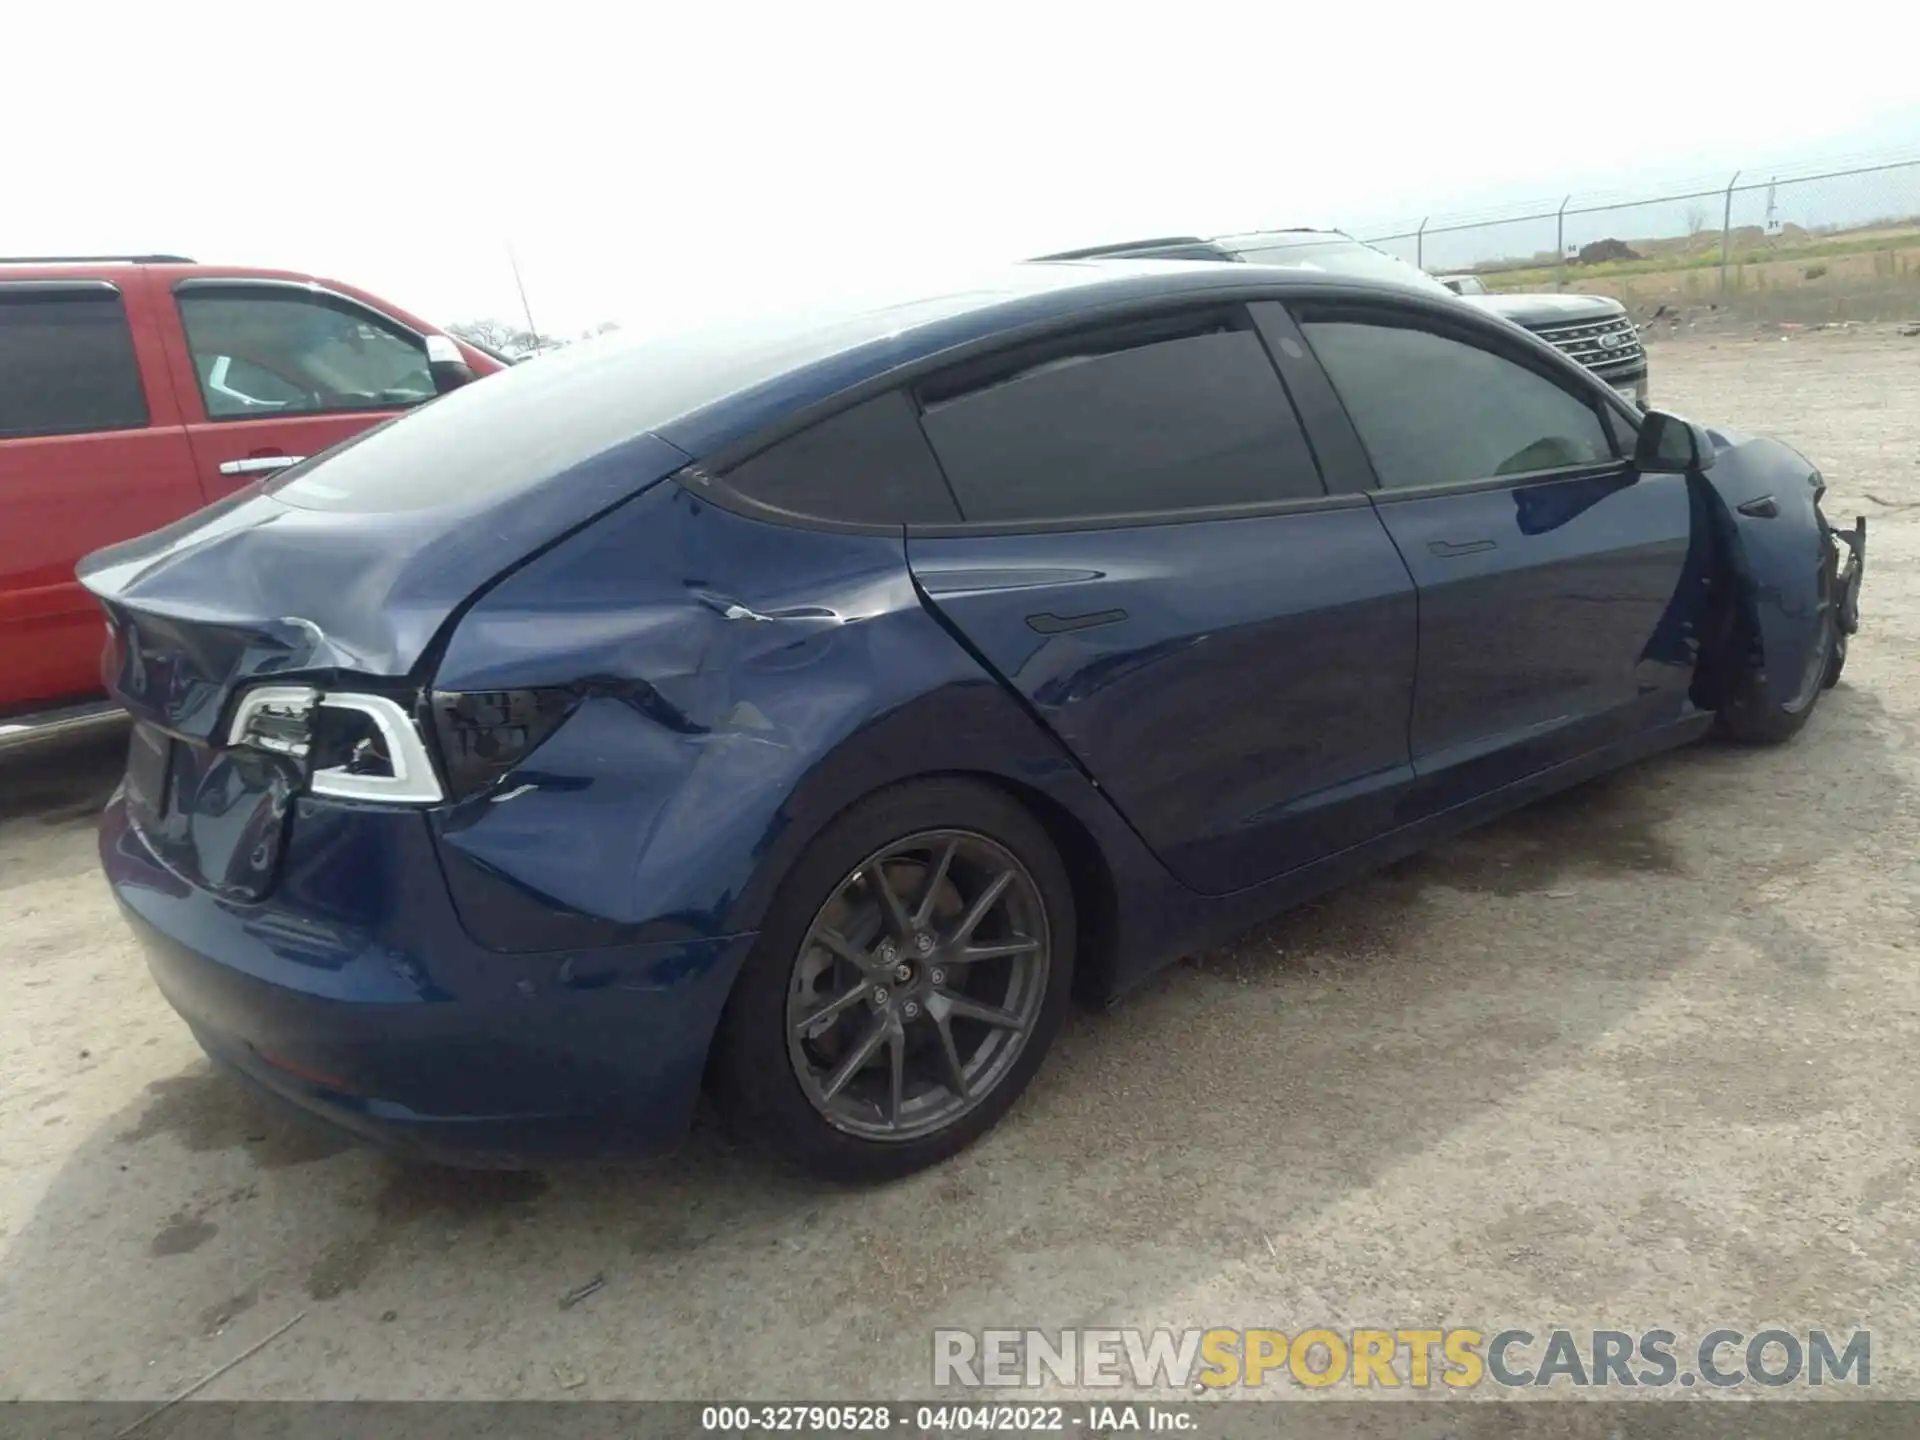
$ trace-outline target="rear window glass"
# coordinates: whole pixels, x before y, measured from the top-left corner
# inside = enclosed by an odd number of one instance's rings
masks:
[[[1192,510],[1319,496],[1325,492],[1292,406],[1258,337],[1246,329],[1216,329],[1116,351],[1060,356],[1004,380],[928,407],[923,423],[967,522],[1039,521]]]
[[[11,290],[0,285],[0,438],[141,428],[149,422],[147,408],[122,297],[114,290]]]
[[[493,496],[522,492],[632,440],[746,391],[767,393],[769,412],[780,408],[780,386],[808,367],[863,346],[895,347],[912,328],[970,309],[994,295],[956,291],[908,302],[838,313],[798,313],[717,324],[681,334],[644,338],[620,334],[544,354],[464,386],[385,425],[371,439],[289,472],[271,490],[281,502],[316,509],[389,512],[481,504]]]
[[[897,390],[866,402],[793,435],[733,469],[725,477],[728,486],[761,503],[801,515],[852,523],[885,524],[953,522],[960,516],[919,425],[912,401]]]

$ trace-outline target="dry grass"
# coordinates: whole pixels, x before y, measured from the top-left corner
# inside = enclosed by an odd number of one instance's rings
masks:
[[[1768,319],[1889,321],[1920,316],[1920,222],[1876,225],[1853,231],[1818,236],[1794,227],[1778,237],[1762,237],[1754,230],[1735,231],[1731,262],[1722,269],[1718,234],[1630,243],[1644,258],[1564,267],[1547,264],[1480,272],[1496,292],[1567,291],[1608,295],[1643,315],[1658,309],[1712,305]]]
[[[1743,244],[1737,234],[1731,248],[1731,268],[1801,264],[1830,259],[1868,257],[1876,267],[1894,275],[1920,271],[1920,228],[1920,224],[1898,229],[1883,228],[1818,237],[1802,231]],[[1706,270],[1716,276],[1722,264],[1717,233],[1697,247],[1684,240],[1665,242],[1629,242],[1644,258],[1562,266],[1551,264],[1481,271],[1490,286],[1503,291],[1534,291],[1555,287],[1564,275],[1570,288],[1589,288],[1594,281],[1666,276]]]

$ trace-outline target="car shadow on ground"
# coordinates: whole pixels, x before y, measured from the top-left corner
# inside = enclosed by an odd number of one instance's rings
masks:
[[[56,828],[77,821],[91,822],[105,806],[124,771],[127,748],[126,727],[110,724],[85,734],[42,741],[34,745],[0,753],[0,824],[18,821]]]
[[[1771,957],[1786,985],[1816,983],[1833,938],[1788,921],[1765,903],[1768,882],[1872,841],[1875,820],[1910,802],[1886,757],[1911,737],[1871,694],[1841,687],[1795,747],[1753,753],[1704,744],[1580,787],[1269,922],[1221,949],[1176,965],[1103,1014],[1075,1015],[1029,1096],[986,1142],[936,1170],[876,1191],[827,1187],[768,1162],[704,1114],[685,1148],[666,1159],[531,1173],[461,1173],[391,1161],[269,1106],[195,1060],[157,1078],[72,1149],[26,1221],[0,1243],[0,1354],[42,1353],[57,1336],[61,1375],[18,1375],[0,1392],[158,1396],[304,1310],[309,1318],[225,1392],[300,1395],[734,1394],[866,1394],[925,1389],[931,1325],[1156,1323],[1137,1301],[1272,1248],[1273,1231],[1339,1204],[1537,1077],[1573,1063],[1711,939],[1734,931]],[[106,761],[40,783],[45,815],[93,804]],[[1758,787],[1793,821],[1757,835],[1748,821]],[[1673,1055],[1661,1083],[1681,1086],[1713,1057]],[[78,1284],[83,1263],[111,1282]]]

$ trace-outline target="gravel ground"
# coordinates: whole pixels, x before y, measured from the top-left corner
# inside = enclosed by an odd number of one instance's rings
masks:
[[[899,1396],[927,1393],[933,1325],[1471,1325],[1477,1327],[1872,1328],[1874,1393],[1920,1396],[1920,1227],[1915,1152],[1920,1004],[1915,724],[1920,715],[1920,343],[1888,328],[1668,341],[1653,354],[1656,399],[1687,414],[1790,437],[1831,477],[1836,518],[1867,510],[1874,534],[1865,623],[1845,677],[1796,744],[1770,753],[1697,747],[1588,786],[1413,860],[1176,968],[1107,1014],[1076,1017],[1029,1097],[995,1135],[950,1165],[880,1192],[833,1191],[774,1172],[706,1126],[671,1160],[620,1168],[477,1176],[404,1167],[266,1111],[209,1069],[146,977],[95,873],[91,814],[115,779],[117,746],[76,746],[0,766],[0,887],[9,1001],[0,1028],[0,1397],[166,1397],[305,1311],[302,1323],[212,1385],[208,1397]],[[598,1275],[605,1287],[566,1310],[559,1298]]]

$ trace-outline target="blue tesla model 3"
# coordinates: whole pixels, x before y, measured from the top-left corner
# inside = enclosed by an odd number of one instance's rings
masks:
[[[1717,727],[1740,742],[1791,737],[1838,675],[1856,622],[1865,528],[1827,525],[1816,468],[1787,447],[1637,410],[1544,342],[1453,299],[1380,281],[1236,264],[1098,261],[1020,265],[919,295],[642,341],[597,341],[460,389],[172,527],[90,557],[81,574],[109,615],[108,680],[135,720],[126,775],[101,828],[103,865],[160,987],[213,1057],[240,1077],[360,1135],[424,1155],[489,1166],[674,1140],[704,1088],[768,1143],[831,1177],[881,1179],[939,1161],[990,1128],[1032,1080],[1072,998],[1110,998],[1180,954],[1465,826]]]

